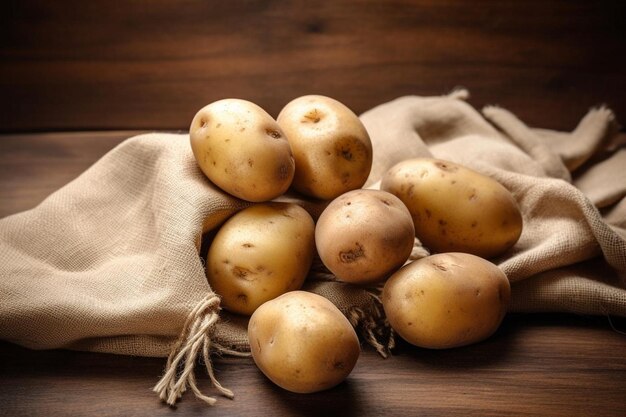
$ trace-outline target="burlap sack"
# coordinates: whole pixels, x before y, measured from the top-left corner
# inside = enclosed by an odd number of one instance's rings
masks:
[[[155,389],[167,403],[174,403],[187,388],[209,403],[216,401],[197,391],[193,370],[197,356],[202,355],[213,384],[224,395],[233,396],[214,379],[209,354],[213,351],[235,354],[248,351],[245,319],[219,311],[219,299],[207,285],[200,253],[207,248],[211,234],[225,219],[248,204],[216,190],[197,168],[189,146],[188,135],[152,134],[131,138],[119,145],[75,180],[52,195],[34,209],[0,220],[0,338],[36,349],[62,348],[147,356],[169,356],[165,374]],[[512,191],[522,208],[525,226],[520,242],[507,254],[496,260],[513,282],[513,311],[565,311],[626,316],[626,243],[626,182],[624,176],[624,149],[607,149],[616,127],[611,112],[603,108],[591,111],[572,134],[528,128],[504,109],[487,108],[482,116],[462,100],[467,92],[460,91],[445,97],[406,97],[379,106],[361,116],[374,143],[374,165],[367,185],[372,188],[393,163],[415,156],[434,156],[462,163],[496,178]],[[362,333],[363,337],[384,355],[390,337],[375,293],[337,282],[318,264],[308,278],[307,289],[329,297]],[[299,200],[314,216],[324,205]],[[428,253],[417,244],[412,260]]]
[[[626,316],[626,155],[626,151],[617,134],[618,126],[612,112],[604,107],[592,109],[571,133],[529,128],[508,111],[497,107],[486,107],[480,114],[464,101],[468,95],[466,90],[458,90],[445,97],[404,97],[381,105],[363,114],[361,118],[372,138],[376,161],[367,184],[375,188],[385,171],[397,162],[413,157],[433,157],[450,160],[472,168],[496,179],[513,193],[522,210],[524,227],[520,240],[509,252],[494,261],[503,269],[513,284],[511,312],[567,312]]]
[[[0,338],[34,349],[60,348],[145,356],[169,356],[165,374],[155,389],[164,400],[172,405],[188,386],[202,400],[213,403],[215,399],[202,395],[196,388],[193,370],[197,357],[201,354],[213,383],[223,395],[232,396],[230,391],[221,387],[213,376],[209,352],[239,354],[249,351],[245,318],[220,312],[218,298],[207,284],[200,252],[205,252],[212,232],[233,213],[249,205],[215,188],[200,171],[192,155],[188,135],[155,134],[132,137],[111,151],[76,179],[50,196],[36,208],[0,220]],[[319,263],[308,278],[307,289],[325,295],[333,301],[370,343],[385,355],[385,348],[376,338],[383,331],[374,324],[382,318],[380,302],[366,290],[331,281]],[[315,218],[326,204],[285,197],[281,199],[301,203]],[[207,238],[201,246],[203,232]]]

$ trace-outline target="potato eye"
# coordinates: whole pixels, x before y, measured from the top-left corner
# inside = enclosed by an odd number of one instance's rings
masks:
[[[266,131],[267,135],[275,139],[278,139],[282,137],[282,135],[278,131],[271,129],[267,129]]]
[[[322,117],[322,113],[317,109],[314,109],[306,113],[301,121],[303,123],[316,123],[320,122]]]

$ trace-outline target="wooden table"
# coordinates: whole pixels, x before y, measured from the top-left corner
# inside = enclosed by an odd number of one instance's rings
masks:
[[[0,4],[0,133],[0,218],[30,208],[79,174],[112,147],[141,129],[186,130],[195,111],[209,102],[229,96],[253,100],[275,116],[286,102],[302,94],[316,93],[334,96],[358,113],[404,94],[441,95],[460,85],[470,88],[472,106],[498,104],[511,110],[532,126],[571,130],[590,106],[606,102],[622,120],[626,117],[626,86],[624,79],[626,36],[626,3],[622,1],[577,2],[562,0],[512,2],[448,0],[406,0],[371,2],[348,0],[323,2],[264,0],[160,0],[124,2],[23,0]],[[626,337],[611,327],[626,331],[625,319],[563,315],[508,315],[498,333],[481,344],[445,351],[429,351],[400,344],[392,357],[383,360],[367,345],[348,381],[327,392],[310,395],[289,394],[268,382],[249,359],[225,358],[216,360],[217,377],[237,394],[234,401],[222,397],[212,409],[187,394],[175,410],[161,404],[151,389],[161,374],[165,360],[67,351],[32,351],[0,341],[0,415],[70,416],[197,415],[234,416],[341,415],[345,416],[444,415],[626,416]],[[212,395],[207,376],[199,373],[200,388]]]
[[[405,94],[442,95],[459,85],[469,88],[476,108],[496,104],[507,108],[531,125],[547,128],[572,129],[589,107],[605,102],[620,115],[626,114],[626,84],[623,77],[626,64],[626,2],[619,0],[583,1],[405,0],[383,1],[341,0],[318,2],[303,0],[161,0],[118,2],[105,0],[75,1],[23,0],[0,3],[0,132],[110,129],[186,129],[198,108],[223,97],[245,98],[258,104],[275,116],[288,101],[303,94],[327,94],[343,102],[358,113]]]
[[[416,348],[401,342],[391,358],[383,359],[366,345],[356,367],[346,382],[329,391],[308,395],[291,394],[273,385],[258,371],[250,358],[224,358],[214,361],[218,379],[236,393],[235,400],[220,398],[216,406],[211,408],[187,394],[175,409],[162,404],[151,390],[162,372],[164,359],[131,357],[71,351],[33,351],[0,341],[0,415],[15,416],[29,415],[62,416],[198,415],[235,416],[341,415],[345,416],[446,415],[502,416],[507,415],[565,416],[626,416],[626,320],[614,318],[539,314],[528,315],[514,314],[507,317],[497,334],[482,343],[452,350],[434,351]],[[136,131],[0,135],[0,217],[33,207],[49,194],[76,176],[115,145]],[[199,385],[207,394],[215,394],[206,376],[198,371]]]

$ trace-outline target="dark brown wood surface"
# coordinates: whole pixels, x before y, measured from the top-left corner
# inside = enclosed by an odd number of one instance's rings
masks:
[[[508,316],[496,334],[484,342],[457,349],[434,351],[416,348],[401,342],[391,358],[383,359],[366,345],[353,372],[346,382],[329,391],[308,395],[291,394],[273,385],[257,369],[251,359],[233,358],[216,359],[215,366],[218,379],[236,393],[234,401],[222,397],[212,409],[188,393],[175,409],[163,405],[151,390],[162,372],[166,360],[69,351],[31,351],[6,342],[0,342],[0,416],[180,416],[203,415],[226,416],[414,416],[609,416],[624,417],[626,410],[626,320],[615,318],[544,314],[527,315],[515,314]],[[0,135],[0,217],[34,207],[49,194],[77,176],[107,151],[135,132],[72,133]],[[207,394],[216,394],[211,388],[207,377],[200,369],[198,376],[200,386]]]
[[[162,404],[150,389],[156,383],[164,365],[164,359],[130,357],[70,351],[32,351],[0,341],[0,416],[187,416],[196,415],[219,416],[477,416],[536,416],[589,417],[626,415],[626,338],[610,328],[606,319],[555,315],[510,315],[495,336],[480,344],[445,351],[428,351],[401,343],[392,357],[383,359],[365,345],[354,370],[345,382],[328,391],[308,395],[288,393],[266,380],[250,359],[226,358],[215,361],[216,374],[221,383],[235,391],[235,400],[220,397],[213,408],[197,400],[188,392],[175,409]],[[208,394],[215,394],[205,374],[198,372],[199,387]]]
[[[317,2],[290,0],[77,1],[11,0],[0,3],[0,133],[0,201],[0,218],[35,206],[51,193],[73,179],[107,151],[138,130],[186,131],[193,115],[201,106],[225,96],[252,99],[275,116],[291,98],[310,93],[326,94],[339,99],[359,113],[397,96],[442,94],[459,85],[471,89],[473,105],[497,104],[507,107],[533,126],[570,130],[590,106],[607,102],[623,120],[626,116],[626,3],[621,1],[439,1],[398,0],[377,2],[361,0]],[[67,351],[32,351],[0,341],[0,416],[88,416],[179,415],[253,416],[326,415],[365,416],[421,415],[528,416],[626,416],[626,336],[624,319],[567,315],[513,315],[508,316],[499,331],[485,342],[454,350],[430,351],[400,343],[394,355],[385,361],[366,345],[351,378],[331,391],[310,395],[291,394],[269,383],[249,359],[227,358],[216,360],[217,377],[236,393],[235,401],[223,398],[211,409],[188,394],[175,410],[163,405],[150,390],[163,370],[164,360]],[[199,373],[200,388],[212,395],[207,376]]]
[[[125,129],[187,129],[195,111],[210,102],[227,96],[251,99],[275,116],[284,104],[302,94],[319,93],[333,96],[360,113],[380,103],[407,94],[429,95],[442,94],[459,85],[471,89],[474,105],[498,104],[508,108],[533,126],[572,129],[589,107],[606,102],[620,115],[626,114],[626,1],[517,1],[415,0],[371,1],[239,0],[217,1],[191,0],[112,1],[100,0],[82,1],[12,0],[0,2],[0,127],[2,131]]]

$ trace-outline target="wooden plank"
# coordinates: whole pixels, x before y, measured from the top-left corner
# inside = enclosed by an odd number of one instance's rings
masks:
[[[366,345],[352,374],[346,382],[329,391],[308,395],[300,395],[283,391],[265,378],[249,358],[217,358],[215,367],[218,379],[237,394],[234,401],[223,398],[211,409],[188,393],[175,411],[181,416],[209,413],[216,416],[251,415],[289,416],[294,415],[336,415],[359,416],[402,415],[520,416],[543,415],[570,417],[599,415],[620,417],[626,415],[626,339],[626,320],[555,314],[528,315],[510,314],[496,334],[484,342],[461,348],[437,351],[416,348],[400,341],[392,357],[384,360]],[[150,389],[157,381],[165,363],[164,359],[130,357],[71,351],[33,351],[0,341],[0,414],[14,416],[38,415],[67,416],[171,415],[172,410],[161,403]],[[89,132],[38,134],[17,134],[0,136],[0,217],[33,207],[50,193],[77,176],[107,151],[137,131],[121,132]],[[200,388],[209,394],[215,394],[200,365],[197,372]]]
[[[177,416],[203,415],[220,416],[315,416],[334,415],[357,416],[433,415],[478,416],[625,416],[626,409],[626,338],[610,329],[606,319],[560,315],[509,315],[498,332],[485,342],[457,349],[434,351],[416,348],[401,342],[391,358],[383,359],[365,345],[354,370],[345,382],[328,391],[306,395],[287,392],[274,385],[260,373],[251,359],[235,358],[216,359],[216,375],[223,385],[235,391],[235,400],[218,397],[218,403],[211,409],[188,392],[175,410]],[[173,410],[162,404],[150,389],[156,383],[164,365],[165,359],[132,357],[69,351],[32,351],[0,341],[0,402],[3,414],[14,416],[33,415],[66,416],[172,415]],[[207,394],[216,395],[200,365],[197,374],[200,388]]]
[[[78,176],[98,159],[123,140],[142,132],[136,131],[116,131],[114,132],[90,132],[0,135],[0,218],[35,207],[46,197]]]
[[[624,81],[626,34],[626,3],[615,1],[587,2],[561,0],[523,2],[404,0],[370,2],[363,0],[319,2],[264,0],[235,0],[224,2],[152,0],[127,2],[27,0],[0,4],[0,131],[20,131],[116,129],[187,129],[193,115],[203,105],[223,97],[239,97],[254,101],[276,116],[282,106],[296,96],[311,93],[328,94],[346,103],[358,113],[390,99],[407,94],[429,95],[445,93],[459,84],[471,89],[473,105],[497,104],[508,107],[531,125],[570,130],[590,106],[606,102],[620,115],[626,114],[626,85]]]

